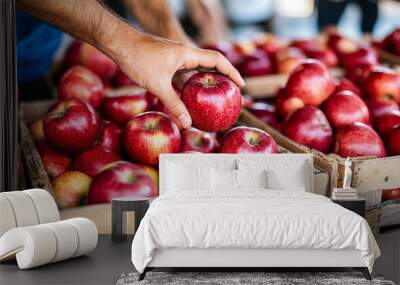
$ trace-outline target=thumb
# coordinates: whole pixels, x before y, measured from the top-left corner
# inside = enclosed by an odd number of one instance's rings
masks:
[[[178,120],[182,127],[186,129],[190,127],[192,123],[190,115],[186,107],[175,91],[171,85],[163,92],[159,94],[159,97],[162,102],[169,112]]]

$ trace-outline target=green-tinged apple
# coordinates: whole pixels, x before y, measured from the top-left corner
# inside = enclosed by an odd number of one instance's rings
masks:
[[[52,180],[52,183],[56,202],[59,208],[65,208],[74,207],[82,205],[86,203],[90,185],[92,180],[90,176],[78,171],[68,171],[59,175]]]

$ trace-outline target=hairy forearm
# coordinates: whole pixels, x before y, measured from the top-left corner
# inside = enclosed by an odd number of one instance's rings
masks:
[[[34,16],[48,22],[75,37],[88,42],[92,44],[100,49],[111,57],[118,52],[113,44],[114,40],[118,35],[128,31],[132,38],[141,34],[135,30],[103,6],[102,4],[95,0],[34,0],[17,0],[17,7]]]
[[[145,31],[155,35],[173,40],[189,43],[191,42],[183,30],[179,22],[171,10],[167,0],[123,0],[128,8],[140,25]]]

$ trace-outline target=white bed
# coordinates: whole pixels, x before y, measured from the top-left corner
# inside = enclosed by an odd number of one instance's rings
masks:
[[[137,231],[132,244],[132,261],[137,270],[142,273],[141,279],[149,268],[160,267],[346,267],[362,268],[365,276],[369,277],[374,261],[381,254],[367,223],[362,217],[334,203],[327,198],[313,193],[312,178],[313,169],[312,156],[300,154],[258,155],[187,154],[171,154],[160,156],[160,196],[151,205]],[[220,184],[217,190],[215,182],[220,174],[227,181],[224,171],[235,174],[235,188]],[[269,187],[255,187],[264,170]],[[209,167],[213,169],[211,173],[212,187],[206,183]],[[281,190],[287,186],[294,189]],[[246,175],[252,178],[246,180]]]

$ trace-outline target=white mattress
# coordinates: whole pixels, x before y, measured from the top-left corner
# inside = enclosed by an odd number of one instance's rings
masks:
[[[379,249],[367,223],[362,217],[332,202],[327,198],[313,193],[257,189],[248,189],[229,193],[225,192],[220,197],[206,196],[198,196],[198,190],[167,193],[154,200],[141,223],[134,238],[132,246],[132,261],[136,269],[141,273],[152,258],[156,249],[180,248],[220,248],[319,249],[350,249],[359,250],[366,265],[371,272],[374,261],[380,254]]]

